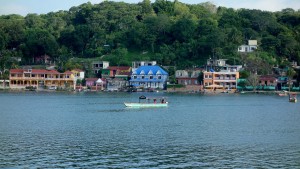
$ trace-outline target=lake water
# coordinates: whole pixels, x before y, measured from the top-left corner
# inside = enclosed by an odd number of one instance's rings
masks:
[[[300,168],[300,103],[289,103],[287,97],[280,97],[275,95],[249,94],[242,95],[234,94],[205,95],[195,94],[139,93],[89,93],[1,92],[0,97],[0,168]],[[149,97],[157,97],[164,96],[168,98],[169,108],[125,108],[123,101],[138,101],[138,97],[143,94]]]

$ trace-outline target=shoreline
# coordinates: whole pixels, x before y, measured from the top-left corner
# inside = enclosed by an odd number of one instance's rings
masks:
[[[158,92],[149,92],[145,91],[141,92],[137,92],[117,91],[86,91],[66,90],[50,90],[46,89],[40,90],[34,90],[16,89],[0,89],[0,93],[3,92],[21,93],[26,92],[47,92],[52,93],[61,92],[84,93],[82,92],[95,93],[167,93],[186,94],[208,94],[212,95],[227,94],[273,94],[280,95],[278,94],[284,92],[282,91],[247,91],[237,92],[234,90],[229,91],[219,90],[214,90],[216,91],[210,90],[203,90],[205,91],[197,90],[199,91],[191,90],[175,90],[171,89],[167,90],[161,90]],[[296,91],[292,91],[290,92],[286,92],[288,95],[288,93],[295,94],[300,94],[300,92]]]

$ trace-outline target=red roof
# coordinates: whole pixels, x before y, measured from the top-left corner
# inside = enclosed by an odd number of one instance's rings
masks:
[[[58,71],[54,70],[39,69],[12,69],[11,68],[10,73],[14,73],[21,74],[25,72],[29,72],[29,70],[31,70],[31,73],[36,74],[60,74]]]
[[[267,81],[270,80],[277,80],[275,79],[277,78],[272,75],[263,75],[259,77],[259,80]]]
[[[84,80],[89,81],[96,81],[100,78],[87,78]]]
[[[23,73],[23,69],[10,69],[10,73],[16,73],[20,74]]]
[[[66,72],[63,73],[65,74],[72,74],[74,73],[70,71],[66,71]]]
[[[123,75],[130,76],[131,74],[131,72],[119,72],[115,75]]]
[[[128,70],[132,67],[128,66],[110,66],[106,69],[113,70]]]
[[[79,72],[83,72],[83,70],[77,68],[72,70]]]

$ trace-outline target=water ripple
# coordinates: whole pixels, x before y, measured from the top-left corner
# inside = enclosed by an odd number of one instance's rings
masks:
[[[49,93],[46,98],[44,93],[27,94],[5,93],[0,96],[1,107],[0,117],[0,168],[151,168],[300,168],[300,121],[299,104],[289,104],[283,103],[282,98],[271,96],[243,96],[229,95],[223,96],[169,95],[170,103],[169,108],[153,109],[129,109],[122,105],[124,101],[137,99],[137,94],[123,94],[119,96],[115,94],[79,94]]]

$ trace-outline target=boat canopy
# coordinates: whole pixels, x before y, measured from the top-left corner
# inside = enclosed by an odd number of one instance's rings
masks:
[[[138,98],[140,99],[145,99],[147,98],[143,95]]]

